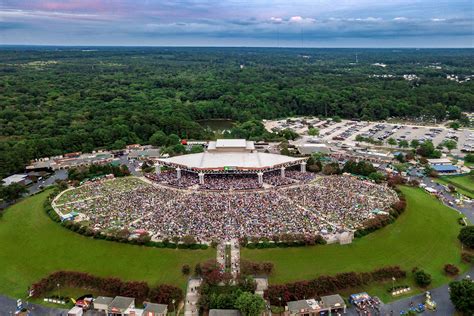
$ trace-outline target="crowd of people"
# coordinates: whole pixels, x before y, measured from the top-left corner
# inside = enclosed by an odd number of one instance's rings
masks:
[[[205,174],[204,181],[204,185],[199,183],[199,178],[197,174],[181,170],[181,178],[178,179],[176,171],[168,170],[157,174],[145,174],[147,178],[155,182],[179,188],[187,188],[200,184],[199,189],[204,190],[222,191],[223,190],[250,190],[262,188],[264,185],[259,183],[257,174],[245,174],[241,173],[227,174]],[[286,170],[283,178],[280,169],[263,173],[263,182],[271,186],[276,187],[291,185],[299,182],[304,183],[310,182],[314,178],[314,174],[292,170]]]
[[[254,191],[218,192],[195,190],[179,190],[159,185],[146,183],[136,178],[114,180],[87,184],[69,192],[67,198],[71,200],[58,206],[63,213],[77,212],[90,223],[92,228],[105,231],[126,229],[130,231],[145,230],[156,240],[191,235],[199,241],[224,240],[245,237],[270,237],[283,234],[300,234],[312,236],[342,229],[354,229],[367,219],[374,216],[373,209],[386,210],[397,198],[396,193],[387,187],[359,180],[351,176],[332,176],[321,178],[310,184]]]
[[[341,175],[339,176],[324,177],[315,185],[307,185],[291,188],[286,191],[287,196],[301,204],[304,207],[312,210],[329,222],[333,223],[338,227],[345,229],[357,229],[367,219],[373,216],[375,212],[383,211],[398,200],[397,194],[386,185],[379,185],[369,181],[365,181],[357,179],[352,176]]]
[[[258,178],[256,174],[206,174],[204,184],[200,185],[200,189],[209,190],[244,190],[257,189],[262,187],[262,185],[258,183]]]

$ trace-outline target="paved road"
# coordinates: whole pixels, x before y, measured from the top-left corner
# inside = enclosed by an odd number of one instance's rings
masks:
[[[24,307],[27,307],[31,312],[31,316],[63,316],[67,315],[68,310],[64,309],[50,308],[35,304],[29,304],[24,301]],[[16,300],[5,296],[0,296],[0,316],[5,316],[14,314],[16,310]]]

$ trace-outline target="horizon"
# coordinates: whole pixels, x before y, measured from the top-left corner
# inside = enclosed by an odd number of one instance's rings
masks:
[[[112,0],[46,0],[5,0],[0,6],[0,45],[82,46],[169,47],[264,47],[287,48],[470,48],[474,46],[473,22],[474,6],[470,0],[439,0],[435,2],[428,0],[392,0],[389,4],[371,0],[340,0],[336,1],[322,0],[318,1],[300,0],[291,3],[281,0],[269,1],[228,0],[224,1],[208,0],[152,1]]]

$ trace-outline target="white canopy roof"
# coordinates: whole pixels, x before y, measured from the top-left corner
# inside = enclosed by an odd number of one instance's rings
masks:
[[[163,159],[158,159],[158,161],[164,164],[169,164],[177,166],[181,166],[190,169],[215,170],[224,169],[224,167],[233,167],[242,170],[263,169],[267,169],[289,164],[296,164],[305,160],[308,158],[297,158],[276,154],[253,152],[205,152],[203,153],[199,153],[179,156]]]

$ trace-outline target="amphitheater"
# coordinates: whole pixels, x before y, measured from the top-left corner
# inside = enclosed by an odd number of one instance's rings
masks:
[[[330,176],[315,176],[305,170],[306,159],[254,152],[251,144],[243,139],[211,144],[207,152],[158,160],[157,172],[143,177],[131,177],[91,181],[77,188],[66,190],[55,198],[52,206],[64,220],[74,220],[84,223],[94,230],[110,233],[125,229],[134,234],[148,233],[155,241],[177,237],[192,236],[200,242],[220,241],[246,237],[270,238],[287,234],[304,237],[320,235],[329,241],[343,242],[369,219],[387,214],[392,204],[398,200],[397,194],[385,185],[380,185],[348,175]]]

